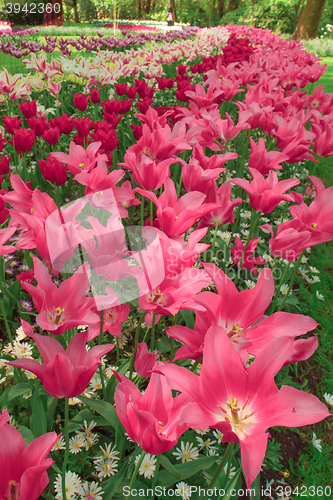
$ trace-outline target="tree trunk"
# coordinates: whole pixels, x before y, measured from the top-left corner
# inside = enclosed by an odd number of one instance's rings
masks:
[[[50,13],[47,13],[45,9],[43,17],[43,25],[46,26],[52,26],[50,25],[59,26],[63,26],[63,7],[62,0],[52,0],[52,4],[51,1],[52,9]],[[59,5],[60,7],[59,12],[56,12],[55,9],[58,10]]]
[[[169,6],[172,10],[172,18],[173,22],[177,22],[177,18],[176,9],[175,0],[169,0]]]
[[[229,0],[228,7],[227,6],[227,11],[229,12],[233,11],[237,9],[239,5],[239,0]]]
[[[223,14],[224,8],[224,0],[218,0],[217,5],[217,11],[219,18],[221,18]]]
[[[300,39],[309,39],[316,38],[318,33],[318,29],[323,11],[325,6],[326,0],[308,0],[298,20],[297,26],[291,38],[295,40]]]
[[[74,21],[75,23],[79,23],[80,22],[79,19],[78,8],[77,4],[77,0],[73,0],[74,16]]]

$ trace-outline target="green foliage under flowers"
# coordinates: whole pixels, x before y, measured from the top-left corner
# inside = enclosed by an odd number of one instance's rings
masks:
[[[254,4],[246,4],[231,12],[227,12],[220,21],[221,26],[231,23],[239,25],[245,24],[244,25],[273,30],[274,32],[279,34],[284,33],[293,33],[297,23],[298,11],[298,2],[294,0],[264,0]]]

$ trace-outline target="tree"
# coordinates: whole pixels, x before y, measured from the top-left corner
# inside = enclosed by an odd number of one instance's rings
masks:
[[[301,12],[296,28],[291,38],[295,40],[300,39],[306,39],[317,38],[318,30],[322,14],[325,6],[326,0],[308,0],[304,8]]]

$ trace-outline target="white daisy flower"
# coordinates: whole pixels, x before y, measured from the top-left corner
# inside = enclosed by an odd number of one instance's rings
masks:
[[[91,421],[89,424],[89,427],[86,420],[85,419],[83,425],[80,425],[80,427],[84,430],[82,431],[76,431],[77,434],[83,434],[86,436],[88,436],[92,434],[92,430],[96,427],[97,423],[95,421]]]
[[[75,398],[69,398],[69,405],[71,405],[82,404],[82,403],[78,398],[74,397]]]
[[[100,377],[97,377],[92,379],[89,385],[89,387],[92,391],[101,390],[102,390],[102,382]]]
[[[282,284],[280,291],[283,295],[286,295],[287,294],[289,290],[289,286],[286,284]]]
[[[12,351],[13,355],[18,358],[32,358],[32,346],[27,342],[22,343],[18,342],[14,347]]]
[[[81,489],[81,479],[76,473],[66,472],[65,480],[66,500],[73,500],[77,498],[77,494],[79,494]],[[62,485],[62,477],[59,473],[54,483],[54,487],[57,494],[55,498],[58,500],[63,500]]]
[[[197,446],[193,448],[194,444],[187,442],[185,446],[183,441],[181,441],[180,449],[176,447],[176,451],[172,453],[176,458],[176,460],[182,460],[182,463],[191,461],[197,459],[199,454]]]
[[[81,448],[85,446],[85,440],[83,436],[81,435],[76,435],[69,440],[69,449],[70,453],[75,454],[79,453],[81,452]]]
[[[331,405],[332,407],[333,405],[333,395],[331,395],[327,393],[325,393],[324,396],[323,396],[327,404]]]
[[[63,436],[60,436],[57,441],[54,445],[51,450],[51,452],[53,451],[62,450],[66,448],[66,444],[65,440]]]
[[[210,428],[208,427],[206,428],[202,431],[198,429],[194,431],[198,434],[202,436],[206,434],[210,431]]]
[[[218,430],[214,430],[213,433],[214,437],[216,438],[218,443],[221,443],[222,442],[223,434],[222,432]]]
[[[176,491],[175,491],[177,496],[182,498],[182,500],[189,500],[191,496],[190,486],[184,482],[182,481],[176,484]]]
[[[217,447],[213,446],[217,441],[216,440],[212,440],[209,438],[208,438],[205,440],[204,440],[200,437],[196,437],[196,439],[198,442],[200,449],[206,448],[206,450],[210,449],[215,450],[213,449],[217,450]]]
[[[98,484],[97,482],[93,482],[89,484],[87,481],[82,485],[82,488],[80,492],[81,498],[85,500],[103,500],[103,497],[100,495],[103,493],[102,489]]]
[[[104,460],[111,459],[115,460],[119,460],[119,457],[116,455],[119,455],[119,453],[116,449],[115,451],[115,444],[112,449],[112,443],[108,443],[110,444],[105,444],[105,449],[101,446],[99,446],[103,454],[103,457],[98,457],[99,459],[101,458]]]
[[[315,433],[313,431],[312,442],[313,446],[320,452],[322,452],[322,450],[321,439],[317,439],[317,437]]]
[[[90,434],[90,435],[85,437],[84,443],[85,449],[86,451],[90,449],[93,446],[98,443],[99,439],[99,438],[98,434]]]
[[[151,479],[154,475],[155,470],[156,458],[150,454],[146,454],[140,466],[139,471],[139,475],[144,475],[144,479],[145,478]],[[137,465],[140,458],[139,454],[135,459],[135,463],[134,461],[135,466]]]
[[[245,282],[247,286],[247,288],[251,289],[255,287],[256,283],[254,281],[250,280],[245,280]]]
[[[95,465],[95,468],[98,473],[98,477],[101,478],[109,477],[114,475],[118,471],[117,466],[118,466],[117,461],[113,460],[109,460],[109,459],[105,461],[102,459],[98,460],[100,461],[94,461]]]
[[[316,295],[317,299],[321,300],[322,301],[326,300],[325,299],[323,294],[319,293],[318,289],[316,292]]]
[[[15,340],[18,342],[19,342],[27,337],[23,330],[22,326],[21,326],[16,329],[16,336]]]

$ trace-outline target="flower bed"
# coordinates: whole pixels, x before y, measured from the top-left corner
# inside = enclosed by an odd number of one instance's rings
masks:
[[[296,276],[300,274],[311,285],[317,282],[317,271],[307,263],[312,247],[333,239],[333,187],[328,187],[314,174],[319,158],[333,155],[332,98],[319,87],[311,95],[304,91],[306,85],[316,82],[325,71],[317,57],[306,52],[298,42],[288,41],[264,30],[230,26],[226,29],[200,30],[195,38],[118,53],[97,50],[92,58],[54,59],[49,64],[44,55],[29,54],[24,63],[34,73],[24,77],[0,72],[0,94],[3,113],[0,142],[1,207],[0,253],[1,315],[5,334],[1,360],[0,417],[0,497],[23,498],[29,490],[29,500],[73,498],[102,499],[143,496],[147,498],[178,496],[184,499],[217,498],[248,487],[263,495],[259,475],[273,445],[267,430],[274,426],[298,427],[318,422],[330,416],[326,406],[313,395],[284,383],[285,367],[309,358],[318,347],[315,320],[300,313]],[[275,499],[279,491],[269,490]]]

